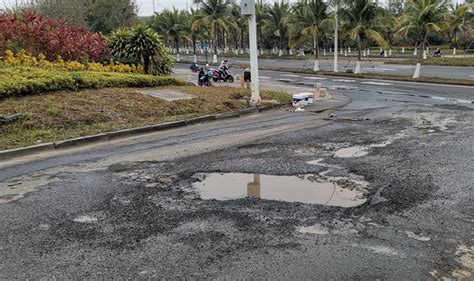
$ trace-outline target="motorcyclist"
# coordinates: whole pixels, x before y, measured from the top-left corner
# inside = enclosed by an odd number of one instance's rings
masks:
[[[227,70],[229,70],[228,59],[224,59],[221,63],[219,67],[219,71],[223,74],[223,77],[227,77],[229,75],[229,71]]]

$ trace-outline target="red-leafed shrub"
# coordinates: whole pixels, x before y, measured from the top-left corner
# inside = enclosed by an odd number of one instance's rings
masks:
[[[11,13],[0,13],[0,51],[2,55],[8,49],[15,51],[23,49],[35,55],[44,54],[47,59],[55,60],[59,55],[66,60],[80,60],[89,59],[94,61],[98,61],[106,55],[107,49],[104,36],[100,33],[96,33],[90,32],[83,28],[68,25],[66,21],[47,19],[35,12],[31,11],[25,11],[18,15]]]

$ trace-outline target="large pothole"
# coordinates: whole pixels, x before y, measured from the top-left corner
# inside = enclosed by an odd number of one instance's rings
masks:
[[[193,183],[191,187],[184,190],[204,200],[214,199],[217,200],[231,200],[245,198],[249,198],[290,202],[296,202],[331,206],[350,207],[354,207],[362,204],[366,202],[367,185],[357,181],[353,181],[349,179],[332,179],[311,174],[292,176],[283,176],[237,173],[210,173],[208,174],[197,174],[193,176],[197,181]]]

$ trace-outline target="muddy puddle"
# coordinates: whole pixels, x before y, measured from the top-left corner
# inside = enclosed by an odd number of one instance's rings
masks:
[[[223,174],[218,173],[194,175],[197,180],[188,191],[193,192],[202,199],[230,200],[242,198],[251,198],[282,201],[345,207],[353,207],[363,204],[367,200],[364,195],[365,189],[357,183],[348,180],[340,181],[329,180],[319,176],[313,175],[285,176],[261,175],[256,174],[230,173]]]

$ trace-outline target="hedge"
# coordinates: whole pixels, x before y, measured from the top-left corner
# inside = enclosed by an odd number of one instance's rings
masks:
[[[34,67],[17,66],[13,67],[0,67],[0,98],[33,94],[49,91],[62,90],[74,90],[88,88],[132,87],[149,87],[169,85],[185,85],[185,82],[176,78],[164,76],[157,76],[137,74],[116,73],[85,71],[72,71],[46,70]]]

